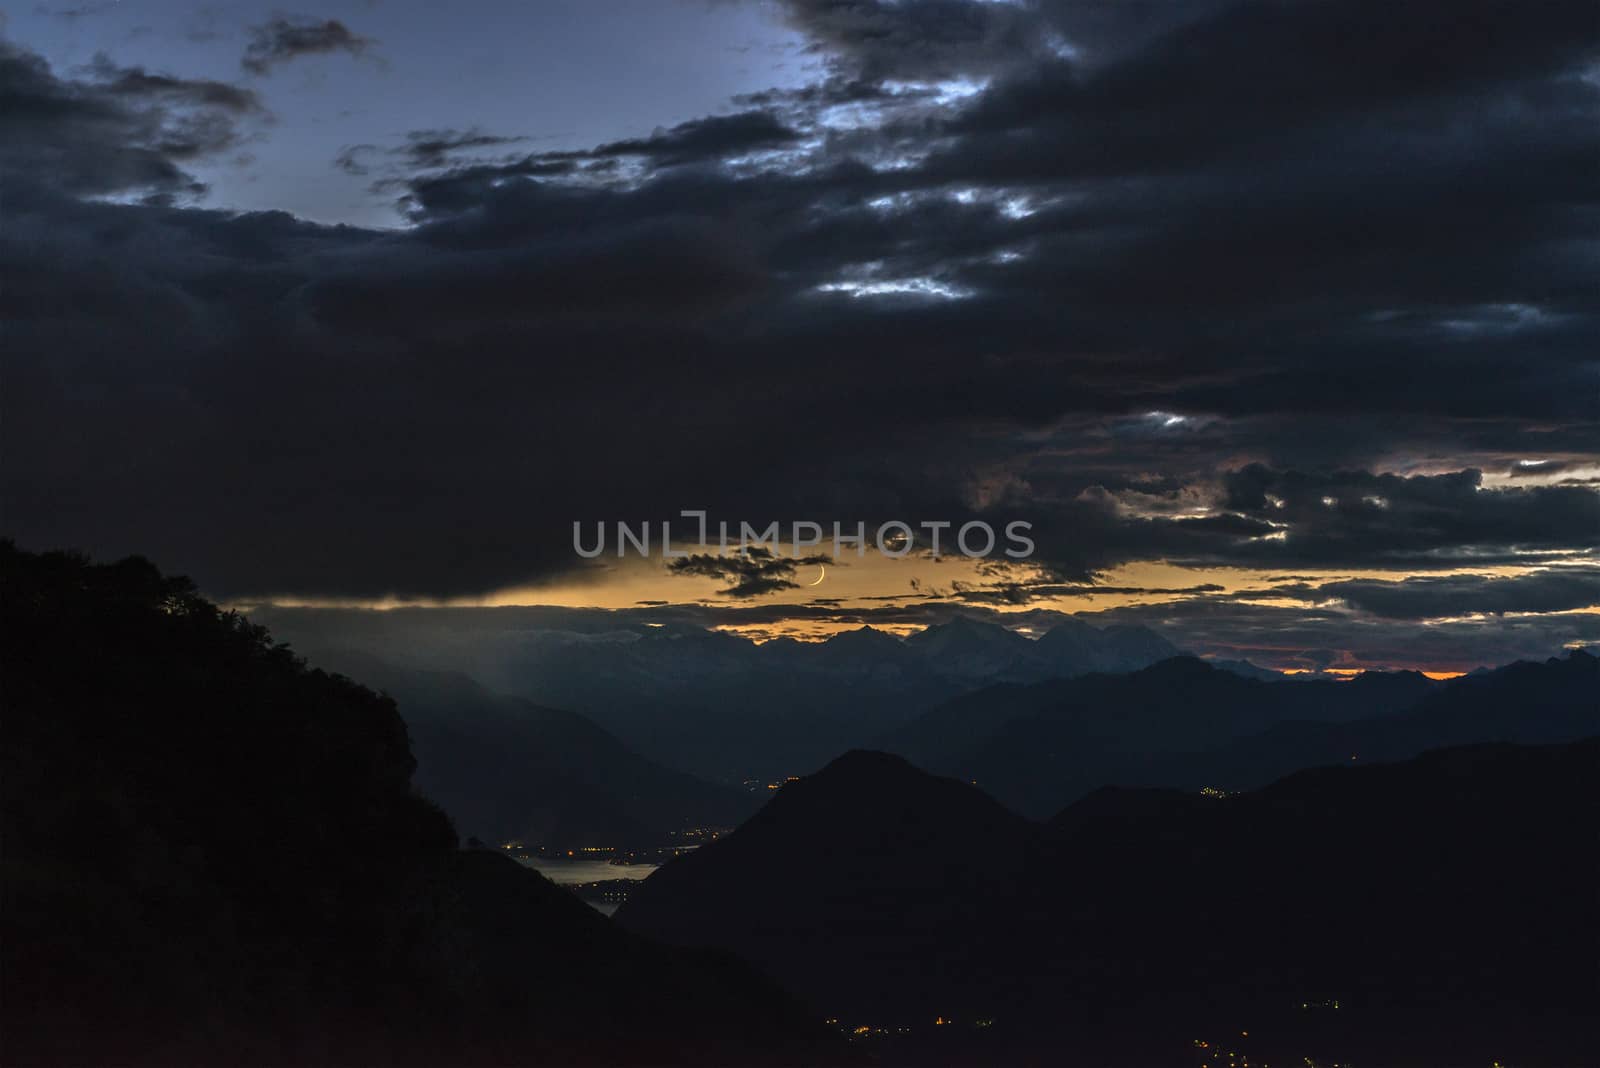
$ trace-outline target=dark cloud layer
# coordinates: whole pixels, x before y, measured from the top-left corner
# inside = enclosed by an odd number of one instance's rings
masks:
[[[808,37],[813,52],[854,78],[869,81],[892,79],[944,79],[990,73],[1020,66],[1044,51],[1050,35],[1049,23],[1021,5],[968,2],[964,0],[783,0],[781,6],[790,24]]]
[[[596,156],[644,156],[660,167],[718,158],[754,149],[782,146],[798,139],[798,133],[769,112],[757,110],[690,121],[665,130],[658,131],[649,138],[609,143],[594,150]]]
[[[0,38],[0,126],[5,142],[0,151],[0,176],[9,192],[22,192],[21,202],[5,205],[8,222],[27,209],[29,188],[42,187],[71,196],[134,194],[150,196],[199,194],[204,186],[185,170],[197,159],[236,147],[245,136],[240,124],[267,116],[254,92],[214,80],[180,78],[117,65],[104,55],[97,56],[83,79],[59,80],[38,55]]]
[[[823,565],[834,561],[827,554],[799,557],[775,555],[764,548],[754,547],[739,555],[723,556],[699,553],[669,561],[667,567],[672,574],[704,576],[729,581],[731,585],[718,591],[721,595],[739,598],[749,598],[780,591],[799,588],[799,583],[794,580],[799,568]]]
[[[411,225],[384,232],[174,206],[203,190],[195,166],[235,147],[261,110],[246,90],[102,64],[86,72],[55,72],[20,44],[0,52],[0,173],[7,186],[0,256],[7,326],[3,485],[8,527],[25,543],[151,554],[222,594],[460,594],[559,575],[574,566],[569,524],[711,509],[713,520],[1028,518],[1057,583],[1083,584],[1117,563],[1147,559],[1281,569],[1376,567],[1415,572],[1579,558],[1596,550],[1600,497],[1585,479],[1600,457],[1595,157],[1600,156],[1597,26],[1589,3],[1396,5],[1363,2],[1001,5],[921,0],[915,3],[791,2],[785,10],[826,64],[818,85],[750,97],[734,110],[584,151],[530,151],[521,131],[440,130],[348,150],[343,165],[383,177]],[[1517,590],[1445,580],[1404,591],[1348,586],[1347,604],[1386,620],[1404,604],[1573,606],[1582,573],[1552,570]],[[342,23],[280,19],[259,28],[244,63],[259,74],[300,54],[369,48]],[[1300,649],[1337,649],[1351,617],[1306,607]],[[1264,617],[1196,590],[1209,627],[1243,636]]]
[[[1418,577],[1395,583],[1366,580],[1328,583],[1308,595],[1317,599],[1338,598],[1354,608],[1383,618],[1426,619],[1461,617],[1484,614],[1565,612],[1600,607],[1600,570],[1584,567],[1539,570],[1514,577],[1487,578],[1480,576]]]

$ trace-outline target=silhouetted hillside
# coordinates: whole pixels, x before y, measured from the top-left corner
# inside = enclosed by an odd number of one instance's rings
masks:
[[[1600,659],[1580,649],[1542,663],[1520,662],[1455,680],[1435,688],[1401,714],[1342,723],[1288,721],[1254,737],[1241,740],[1207,757],[1189,777],[1171,780],[1177,785],[1200,780],[1233,787],[1258,785],[1297,768],[1346,760],[1371,761],[1404,759],[1432,747],[1489,742],[1546,744],[1586,737],[1600,731]],[[1299,719],[1317,720],[1314,710]]]
[[[342,652],[317,654],[317,662],[335,666],[396,698],[404,712],[417,762],[416,786],[450,812],[462,834],[497,843],[513,840],[554,849],[602,845],[636,848],[666,844],[670,833],[693,827],[732,827],[753,812],[759,801],[746,790],[703,782],[640,757],[584,716],[492,693],[463,674],[403,669],[365,654]]]
[[[883,1048],[887,1061],[1165,1065],[1185,1062],[1202,1040],[1244,1051],[1253,1063],[1461,1064],[1498,1056],[1505,1064],[1579,1064],[1590,1048],[1600,930],[1593,909],[1600,742],[1550,747],[1483,746],[1430,753],[1408,763],[1305,771],[1255,793],[1225,797],[1157,790],[1099,790],[1042,826],[1006,819],[984,795],[886,758],[855,755],[784,790],[770,808],[730,837],[664,867],[618,912],[618,921],[659,937],[743,953],[850,1024],[909,1031]],[[914,865],[925,872],[900,910],[888,906]],[[932,1026],[935,1015],[964,1025],[944,1031]]]
[[[986,688],[937,706],[903,728],[880,739],[881,744],[931,770],[975,780],[1021,811],[1043,816],[1102,784],[1148,783],[1152,768],[1163,767],[1169,754],[1206,752],[1291,717],[1345,719],[1403,708],[1427,691],[1428,680],[1416,675],[1375,676],[1360,685],[1327,681],[1292,685],[1249,679],[1191,657],[1176,657],[1128,674],[1094,674],[1025,686],[1003,685]]]
[[[1488,742],[1566,743],[1600,732],[1600,660],[1577,648],[1567,656],[1538,664],[1516,664],[1446,683],[1431,683],[1413,671],[1369,672],[1348,682],[1256,683],[1191,666],[1177,679],[1162,665],[1110,680],[1106,690],[1077,704],[1054,705],[1008,721],[986,742],[945,762],[942,769],[975,779],[1024,812],[1040,816],[1102,785],[1250,790],[1306,766],[1405,759],[1432,748]]]
[[[995,988],[973,955],[994,930],[1032,831],[1028,823],[968,784],[929,776],[889,754],[857,751],[842,756],[814,775],[786,784],[765,807],[735,832],[656,872],[619,912],[633,926],[729,947],[770,969],[827,1015],[838,1015],[842,1005],[882,1014],[911,1004],[936,1009],[931,993],[960,988],[968,1001],[999,1008],[1008,992]]]
[[[816,1060],[809,1024],[779,991],[732,962],[669,951],[624,933],[540,876],[497,854],[459,852],[449,819],[410,788],[413,761],[396,705],[347,680],[306,668],[260,629],[219,610],[141,559],[94,567],[73,556],[28,554],[0,543],[0,630],[4,651],[0,768],[5,852],[0,1008],[6,1064],[577,1063]]]

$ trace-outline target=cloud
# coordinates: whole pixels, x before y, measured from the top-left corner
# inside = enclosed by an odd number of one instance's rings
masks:
[[[362,143],[344,146],[334,158],[333,167],[353,176],[366,176],[383,163],[390,177],[376,184],[374,188],[390,188],[405,184],[395,176],[413,176],[428,169],[457,168],[479,164],[478,152],[527,142],[528,137],[490,134],[476,127],[463,130],[449,129],[412,130],[407,133],[403,144],[386,148],[370,143]]]
[[[1417,620],[1351,615],[1350,611],[1325,607],[1289,607],[1197,598],[1168,604],[1111,609],[1091,617],[1096,624],[1137,623],[1151,626],[1182,647],[1202,655],[1241,659],[1276,669],[1303,669],[1327,666],[1389,669],[1426,665],[1430,670],[1462,672],[1521,659],[1542,660],[1570,645],[1600,643],[1600,615],[1533,615],[1514,619],[1488,618],[1425,623]],[[1336,657],[1306,659],[1307,652],[1320,650]]]
[[[236,116],[265,114],[264,104],[253,90],[211,79],[185,79],[166,74],[152,73],[141,67],[120,67],[103,53],[98,53],[89,68],[98,90],[112,97],[128,100],[143,100],[168,105],[184,105],[213,109]]]
[[[790,4],[828,71],[817,84],[747,97],[736,111],[581,150],[539,151],[469,126],[349,147],[341,165],[390,182],[410,225],[387,232],[173,206],[203,191],[193,169],[263,120],[237,88],[101,68],[68,79],[16,45],[0,53],[8,399],[0,430],[8,524],[25,544],[151,554],[219,594],[462,595],[573,572],[572,520],[708,508],[716,519],[793,515],[796,500],[819,518],[1029,519],[1055,586],[1083,587],[1117,564],[1145,560],[1302,572],[1331,567],[1419,572],[1593,557],[1597,494],[1589,485],[1531,485],[1516,461],[1555,456],[1578,472],[1600,458],[1593,342],[1600,311],[1590,276],[1600,244],[1587,169],[1600,144],[1589,5],[1504,6],[1474,0],[1454,9],[1446,48],[1433,16],[1371,3],[1265,4],[1129,5]],[[1269,642],[1272,623],[1227,604],[1202,624],[1220,647]],[[1331,647],[1355,608],[1323,616],[1304,606],[1293,617],[1295,652]],[[298,52],[270,31],[257,37],[266,68]],[[1027,586],[963,595],[1027,601]],[[1354,590],[1375,617],[1384,591]]]
[[[371,159],[380,152],[377,145],[363,143],[344,146],[336,155],[333,162],[334,168],[352,176],[365,176],[371,173]]]
[[[1485,489],[1478,470],[1406,477],[1366,472],[1300,473],[1251,465],[1225,476],[1222,505],[1249,521],[1277,524],[1284,536],[1240,555],[1275,559],[1287,564],[1442,566],[1470,562],[1495,563],[1534,551],[1584,552],[1593,548],[1593,532],[1600,529],[1600,495],[1585,487],[1550,486]]]
[[[75,22],[81,19],[94,17],[112,12],[118,7],[118,0],[97,0],[97,2],[84,3],[75,6],[57,7],[41,4],[35,6],[34,13],[60,19],[67,22]]]
[[[1569,470],[1575,465],[1568,461],[1539,459],[1537,460],[1522,460],[1514,463],[1507,472],[1508,476],[1514,478],[1548,477]]]
[[[813,51],[824,56],[837,69],[863,80],[902,79],[937,80],[985,74],[1024,63],[1047,49],[1047,23],[1025,5],[1005,3],[976,3],[956,0],[785,0],[780,5],[788,24],[811,39]]]
[[[719,556],[712,554],[695,554],[667,562],[671,574],[711,577],[732,582],[730,586],[717,592],[722,595],[737,598],[749,598],[798,587],[794,577],[799,567],[834,563],[833,557],[825,554],[804,556],[799,558],[778,556],[761,547],[754,547],[742,555]]]
[[[199,159],[235,148],[244,138],[244,122],[268,119],[266,110],[254,92],[214,80],[188,79],[115,64],[104,55],[97,55],[82,79],[59,79],[39,55],[0,39],[0,96],[5,106],[0,122],[5,141],[0,147],[0,176],[25,206],[29,189],[45,184],[56,191],[82,196],[133,194],[164,196],[199,194],[204,187],[186,168]]]
[[[1483,614],[1563,612],[1600,606],[1600,569],[1562,566],[1509,577],[1464,576],[1416,577],[1397,582],[1362,580],[1324,584],[1314,592],[1318,598],[1337,597],[1354,608],[1388,619],[1435,619]]]
[[[443,167],[455,161],[458,153],[505,146],[527,141],[525,136],[492,135],[474,127],[465,130],[445,129],[417,130],[408,132],[406,145],[398,151],[409,166],[419,169]]]
[[[367,55],[376,41],[353,32],[342,22],[336,19],[319,20],[309,16],[280,16],[249,28],[249,40],[241,60],[241,67],[251,74],[265,76],[276,67],[303,56],[342,53],[359,58]]]
[[[977,605],[1030,605],[1065,597],[1114,597],[1133,596],[1160,599],[1222,593],[1226,587],[1213,583],[1200,583],[1181,587],[1131,586],[1091,583],[1064,583],[1044,580],[1021,582],[1005,581],[983,586],[970,586],[955,582],[949,591],[939,591],[939,595],[964,604]]]
[[[839,627],[919,628],[962,615],[1040,633],[1070,618],[1096,626],[1139,625],[1151,627],[1180,648],[1209,657],[1246,660],[1278,670],[1387,669],[1422,666],[1441,671],[1468,671],[1521,659],[1542,660],[1576,644],[1600,645],[1600,616],[1530,617],[1513,621],[1470,621],[1430,623],[1374,618],[1353,627],[1347,614],[1316,608],[1301,609],[1196,599],[1159,605],[1143,605],[1072,616],[1050,610],[998,611],[944,600],[866,608],[843,608],[821,599],[798,604],[753,598],[714,604],[671,604],[612,610],[554,607],[361,610],[258,608],[250,617],[269,626],[277,637],[304,647],[381,649],[461,668],[468,663],[461,650],[471,650],[474,666],[518,662],[524,644],[571,634],[616,641],[660,631],[696,634],[711,628],[738,628],[741,632],[769,636],[775,626],[812,624]],[[724,630],[718,640],[736,640]]]
[[[647,138],[613,142],[599,146],[593,153],[597,156],[621,156],[634,155],[648,157],[658,166],[671,166],[717,158],[754,149],[783,146],[796,141],[800,135],[770,111],[752,110],[724,116],[717,116],[688,121],[667,129],[659,130]]]

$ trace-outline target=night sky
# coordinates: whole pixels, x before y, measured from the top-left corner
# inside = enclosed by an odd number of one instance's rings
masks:
[[[26,548],[146,555],[238,606],[539,605],[539,626],[703,625],[810,637],[868,622],[902,632],[961,611],[1039,630],[1066,611],[1096,622],[1145,622],[1190,650],[1298,671],[1393,666],[1451,673],[1600,640],[1600,13],[1584,2],[790,0],[783,2],[334,3],[299,9],[236,3],[55,0],[7,9],[0,44],[0,493],[5,531]],[[572,552],[572,522],[670,520],[692,507],[729,521],[1029,520],[1039,553],[1026,564],[849,556],[811,588],[815,568],[669,568],[661,561],[585,561]]]

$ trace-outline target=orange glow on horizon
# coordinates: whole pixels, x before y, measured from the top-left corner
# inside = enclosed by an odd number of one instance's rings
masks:
[[[814,643],[866,625],[901,638],[925,627],[928,609],[990,612],[997,621],[1030,612],[1059,613],[1092,622],[1103,612],[1228,598],[1233,604],[1294,612],[1312,609],[1349,615],[1353,622],[1363,615],[1332,595],[1320,600],[1315,591],[1331,583],[1355,581],[1397,582],[1416,577],[1512,578],[1589,560],[1522,565],[1470,566],[1425,571],[1366,569],[1196,567],[1155,560],[1127,563],[1096,574],[1092,582],[1060,580],[1032,562],[915,555],[895,559],[870,550],[863,557],[848,553],[814,572],[805,564],[791,578],[795,585],[751,597],[727,596],[730,579],[673,573],[659,556],[593,560],[545,583],[508,588],[479,595],[441,599],[400,598],[336,599],[283,596],[225,605],[247,613],[260,606],[385,611],[398,609],[543,607],[645,613],[634,621],[651,624],[650,612],[715,608],[722,614],[709,628],[762,643],[782,638]],[[1480,665],[1472,659],[1451,656],[1403,661],[1375,651],[1349,648],[1323,675],[1348,678],[1365,670],[1416,670],[1438,681],[1457,677]],[[1307,674],[1301,646],[1260,635],[1243,645],[1194,639],[1186,646],[1208,658],[1241,659],[1291,675]],[[1481,625],[1526,616],[1526,612],[1418,620],[1420,626]],[[1181,646],[1176,615],[1173,620],[1149,620]],[[1539,616],[1600,614],[1600,605]],[[1300,595],[1289,596],[1274,587],[1296,587]],[[740,609],[759,609],[744,623]],[[1037,638],[1037,629],[1024,626],[1017,631]]]

